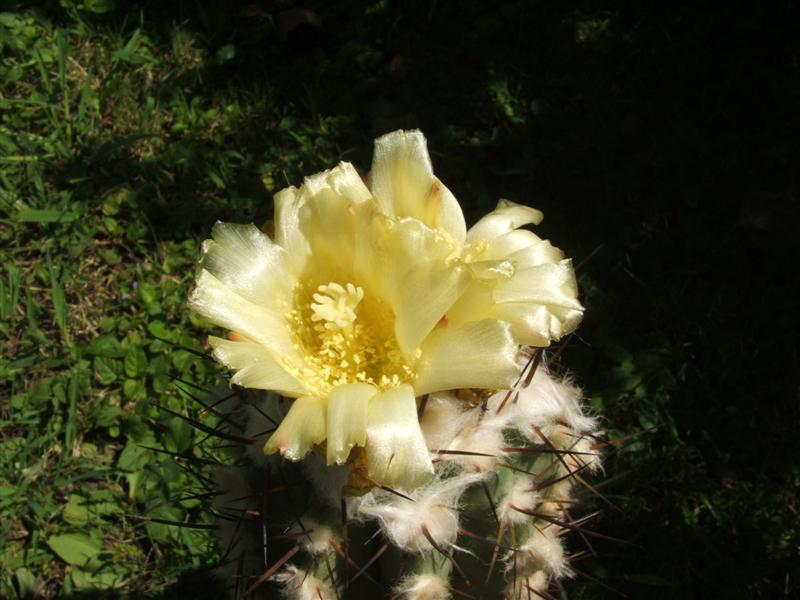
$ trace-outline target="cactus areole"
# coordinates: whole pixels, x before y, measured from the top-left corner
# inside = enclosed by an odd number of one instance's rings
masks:
[[[292,186],[277,193],[274,241],[253,225],[217,223],[203,247],[203,258],[189,306],[233,334],[231,340],[210,337],[216,359],[235,371],[232,382],[246,387],[273,390],[296,399],[286,418],[265,445],[265,453],[279,452],[292,461],[301,459],[316,445],[325,443],[328,464],[345,464],[354,445],[364,447],[370,480],[409,491],[429,480],[434,470],[418,423],[416,398],[432,392],[463,388],[500,389],[510,387],[518,374],[518,349],[521,344],[545,346],[576,328],[582,314],[571,264],[558,249],[520,226],[542,220],[539,211],[505,201],[467,232],[462,210],[452,194],[433,173],[424,136],[418,131],[395,131],[376,140],[369,188],[349,162],[307,178],[299,189]]]

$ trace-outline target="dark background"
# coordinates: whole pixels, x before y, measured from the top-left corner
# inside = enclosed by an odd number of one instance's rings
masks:
[[[211,151],[189,137],[176,137],[162,149],[161,161],[183,158],[169,183],[170,200],[141,203],[160,238],[203,239],[216,218],[239,221],[269,217],[271,193],[341,158],[367,171],[373,137],[397,128],[419,128],[427,135],[436,172],[461,202],[471,223],[501,196],[540,208],[547,218],[539,230],[575,258],[587,317],[561,360],[591,396],[614,444],[600,490],[617,508],[606,507],[594,529],[630,543],[596,542],[597,556],[579,565],[590,576],[566,583],[571,598],[615,597],[606,586],[633,598],[789,598],[800,593],[800,463],[797,442],[800,419],[797,239],[800,112],[800,41],[797,6],[787,1],[719,4],[636,1],[537,2],[200,2],[120,2],[103,14],[83,14],[92,25],[126,32],[138,26],[154,41],[166,40],[176,22],[193,33],[213,59],[169,82],[188,95],[240,92],[246,116],[224,142],[248,158],[229,168],[226,190],[204,195],[208,182],[196,175]],[[90,172],[95,179],[111,182],[136,177],[143,187],[165,185],[154,165],[137,159],[123,144],[112,149],[88,146],[62,166],[64,178]],[[54,20],[69,24],[72,14],[55,2],[36,5]],[[318,140],[297,132],[309,122],[322,123],[328,132]]]

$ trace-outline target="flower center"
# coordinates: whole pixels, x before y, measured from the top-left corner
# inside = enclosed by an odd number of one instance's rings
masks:
[[[413,380],[414,373],[399,348],[394,333],[394,316],[389,308],[378,299],[366,294],[363,288],[352,283],[330,282],[315,288],[308,284],[299,284],[295,291],[294,307],[287,316],[290,331],[295,341],[295,348],[302,358],[302,365],[296,365],[284,358],[284,364],[312,395],[323,398],[336,386],[349,383],[367,383],[383,389],[396,386]]]
[[[313,298],[318,303],[310,303],[313,313],[310,319],[315,322],[324,321],[324,328],[332,331],[350,329],[356,319],[355,309],[364,297],[364,290],[349,283],[344,287],[337,283],[332,282],[326,285],[320,285],[317,293],[313,294]]]

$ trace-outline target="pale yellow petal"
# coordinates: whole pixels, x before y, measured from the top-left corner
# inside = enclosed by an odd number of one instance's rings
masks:
[[[371,189],[383,212],[389,216],[412,217],[421,221],[430,227],[443,230],[459,244],[463,243],[466,233],[465,221],[460,206],[450,191],[434,175],[424,135],[418,130],[393,132],[376,139],[371,174]]]
[[[482,218],[467,232],[466,241],[471,244],[475,244],[481,241],[491,241],[501,235],[530,223],[539,224],[544,215],[538,210],[506,200],[500,200],[496,209]]]
[[[249,341],[232,341],[216,337],[210,335],[209,343],[213,349],[213,356],[220,362],[229,368],[237,371],[231,378],[231,383],[248,388],[271,390],[277,391],[285,396],[296,397],[306,393],[304,387],[280,365],[278,361],[260,344]]]
[[[303,234],[300,228],[300,210],[308,200],[297,187],[291,186],[281,190],[274,195],[274,214],[275,242],[287,251],[288,256],[297,271],[304,264],[310,252],[310,247],[308,241]]]
[[[486,319],[495,303],[492,297],[492,293],[495,283],[494,278],[486,278],[484,279],[473,279],[458,300],[447,312],[447,320],[448,327],[458,327],[467,322]]]
[[[465,288],[468,282],[467,270],[447,258],[454,252],[451,243],[429,227],[413,219],[392,219],[373,211],[362,215],[355,260],[355,268],[358,281],[370,291],[385,300],[395,317],[395,332],[400,347],[407,356],[412,356],[423,339],[441,319]]]
[[[260,343],[275,357],[287,356],[296,359],[296,352],[292,343],[283,314],[287,309],[288,304],[286,299],[274,298],[270,305],[258,305],[243,298],[203,268],[197,276],[196,284],[189,297],[189,307],[219,326],[243,335],[252,341]]]
[[[564,255],[563,251],[555,247],[547,240],[542,240],[537,243],[519,249],[508,254],[508,259],[513,262],[517,270],[522,270],[548,263],[559,263],[564,259]]]
[[[330,271],[319,275],[320,278],[330,277],[335,265],[346,265],[351,264],[355,231],[355,210],[357,206],[371,200],[371,194],[351,164],[343,162],[336,167],[306,178],[299,189],[291,187],[281,191],[275,197],[276,229],[276,242],[287,249],[297,272],[305,272],[310,263],[309,257],[313,256],[312,268]]]
[[[375,395],[369,402],[366,449],[369,477],[378,484],[410,491],[427,482],[433,476],[433,466],[419,425],[414,391],[410,385],[402,385]]]
[[[510,387],[518,374],[518,342],[512,337],[508,323],[492,319],[466,323],[457,327],[443,325],[435,329],[425,341],[422,347],[422,355],[417,366],[417,379],[413,386],[418,395],[444,390],[467,388],[500,389]]]
[[[369,401],[378,391],[374,386],[360,383],[340,385],[333,389],[329,395],[327,409],[327,464],[345,464],[354,445],[364,446],[366,441],[368,418],[368,407]]]
[[[218,279],[227,287],[249,301],[261,305],[271,305],[275,298],[286,298],[296,279],[288,267],[286,251],[270,240],[268,236],[251,224],[236,224],[217,222],[214,226],[212,232],[213,239],[204,242],[201,266]]]
[[[498,284],[494,291],[493,297],[498,302],[528,302],[581,310],[581,306],[577,299],[577,284],[570,260],[563,260],[556,264],[544,264],[516,272],[513,277]]]
[[[295,461],[302,459],[315,445],[323,442],[326,437],[326,413],[324,401],[316,398],[306,396],[293,401],[291,408],[280,424],[278,428],[267,441],[264,448],[265,455],[279,452],[288,459]]]
[[[480,255],[480,260],[495,260],[504,259],[517,252],[541,244],[542,240],[535,234],[527,230],[521,229],[516,229],[503,234],[492,240],[485,253]]]
[[[507,321],[511,326],[511,330],[514,336],[521,344],[539,347],[548,347],[552,341],[557,341],[577,328],[583,316],[582,310],[557,306],[536,304],[525,302],[509,302],[494,305],[488,314],[495,318]]]

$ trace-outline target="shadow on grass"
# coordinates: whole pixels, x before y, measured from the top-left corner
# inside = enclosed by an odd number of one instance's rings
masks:
[[[187,571],[181,575],[177,581],[162,592],[155,595],[140,595],[134,596],[143,600],[209,600],[227,598],[227,589],[221,580],[205,570],[197,571]],[[89,590],[87,591],[78,591],[68,595],[60,596],[72,600],[114,600],[118,598],[131,598],[130,593],[124,594],[111,590]]]

